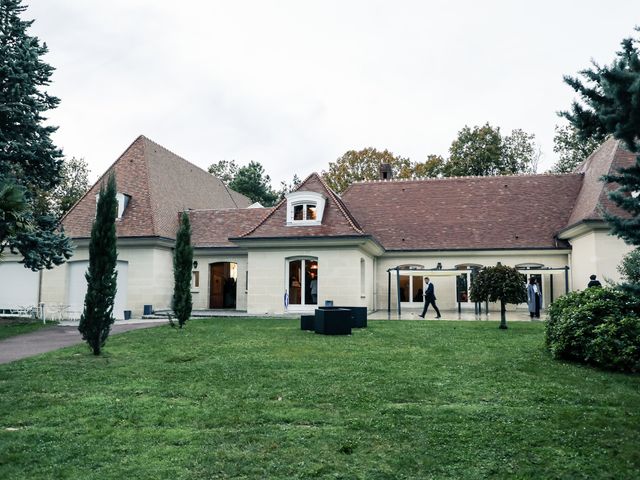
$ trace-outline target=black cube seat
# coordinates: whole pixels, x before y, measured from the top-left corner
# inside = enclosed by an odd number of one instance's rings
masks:
[[[302,315],[301,318],[301,330],[308,330],[313,331],[315,328],[315,315]]]
[[[328,335],[351,335],[351,313],[349,309],[332,308],[330,309],[317,309],[315,313],[314,331],[317,333]]]
[[[332,306],[328,307],[324,307],[319,307],[319,310],[326,310],[347,309],[351,311],[351,328],[367,328],[367,307],[360,307],[338,306]]]

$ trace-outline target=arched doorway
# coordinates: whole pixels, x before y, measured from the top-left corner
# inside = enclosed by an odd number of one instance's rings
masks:
[[[237,266],[237,263],[231,262],[217,262],[209,265],[210,274],[209,289],[209,308],[214,309],[236,309]]]

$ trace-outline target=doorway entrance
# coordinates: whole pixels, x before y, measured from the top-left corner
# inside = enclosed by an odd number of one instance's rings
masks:
[[[233,262],[217,262],[210,265],[210,273],[209,308],[214,309],[236,309],[237,274],[237,264]]]
[[[318,262],[316,258],[299,258],[288,260],[287,277],[287,287],[289,298],[289,305],[293,307],[299,307],[317,305],[318,293]]]

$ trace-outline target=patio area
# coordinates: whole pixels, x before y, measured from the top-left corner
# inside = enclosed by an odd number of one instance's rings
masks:
[[[422,313],[422,309],[407,309],[403,308],[400,316],[394,309],[389,313],[385,310],[378,310],[367,315],[369,320],[435,320],[435,313],[431,308],[427,313],[425,319],[418,316]],[[489,313],[475,314],[474,311],[463,311],[459,313],[457,310],[441,310],[442,320],[484,321],[491,321],[500,322],[500,311],[490,311]],[[541,319],[531,319],[527,310],[517,310],[515,311],[507,311],[506,317],[507,322],[512,321],[540,322],[546,318],[545,312],[541,312]]]

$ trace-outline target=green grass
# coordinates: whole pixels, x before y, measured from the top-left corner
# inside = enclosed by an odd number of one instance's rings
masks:
[[[297,321],[264,319],[216,319],[189,322],[183,332],[164,327],[137,331],[109,338],[104,357],[92,357],[84,345],[0,366],[0,479],[67,479],[348,478],[386,479],[407,478],[499,478],[634,479],[640,476],[640,376],[605,372],[552,360],[543,349],[543,324],[512,322],[508,331],[498,331],[497,323],[376,321],[349,337],[328,337],[298,330]]]
[[[40,320],[35,322],[30,322],[26,323],[22,322],[10,323],[0,323],[0,340],[10,337],[27,333],[38,330],[46,326],[51,326],[54,324],[49,322],[45,326]]]

